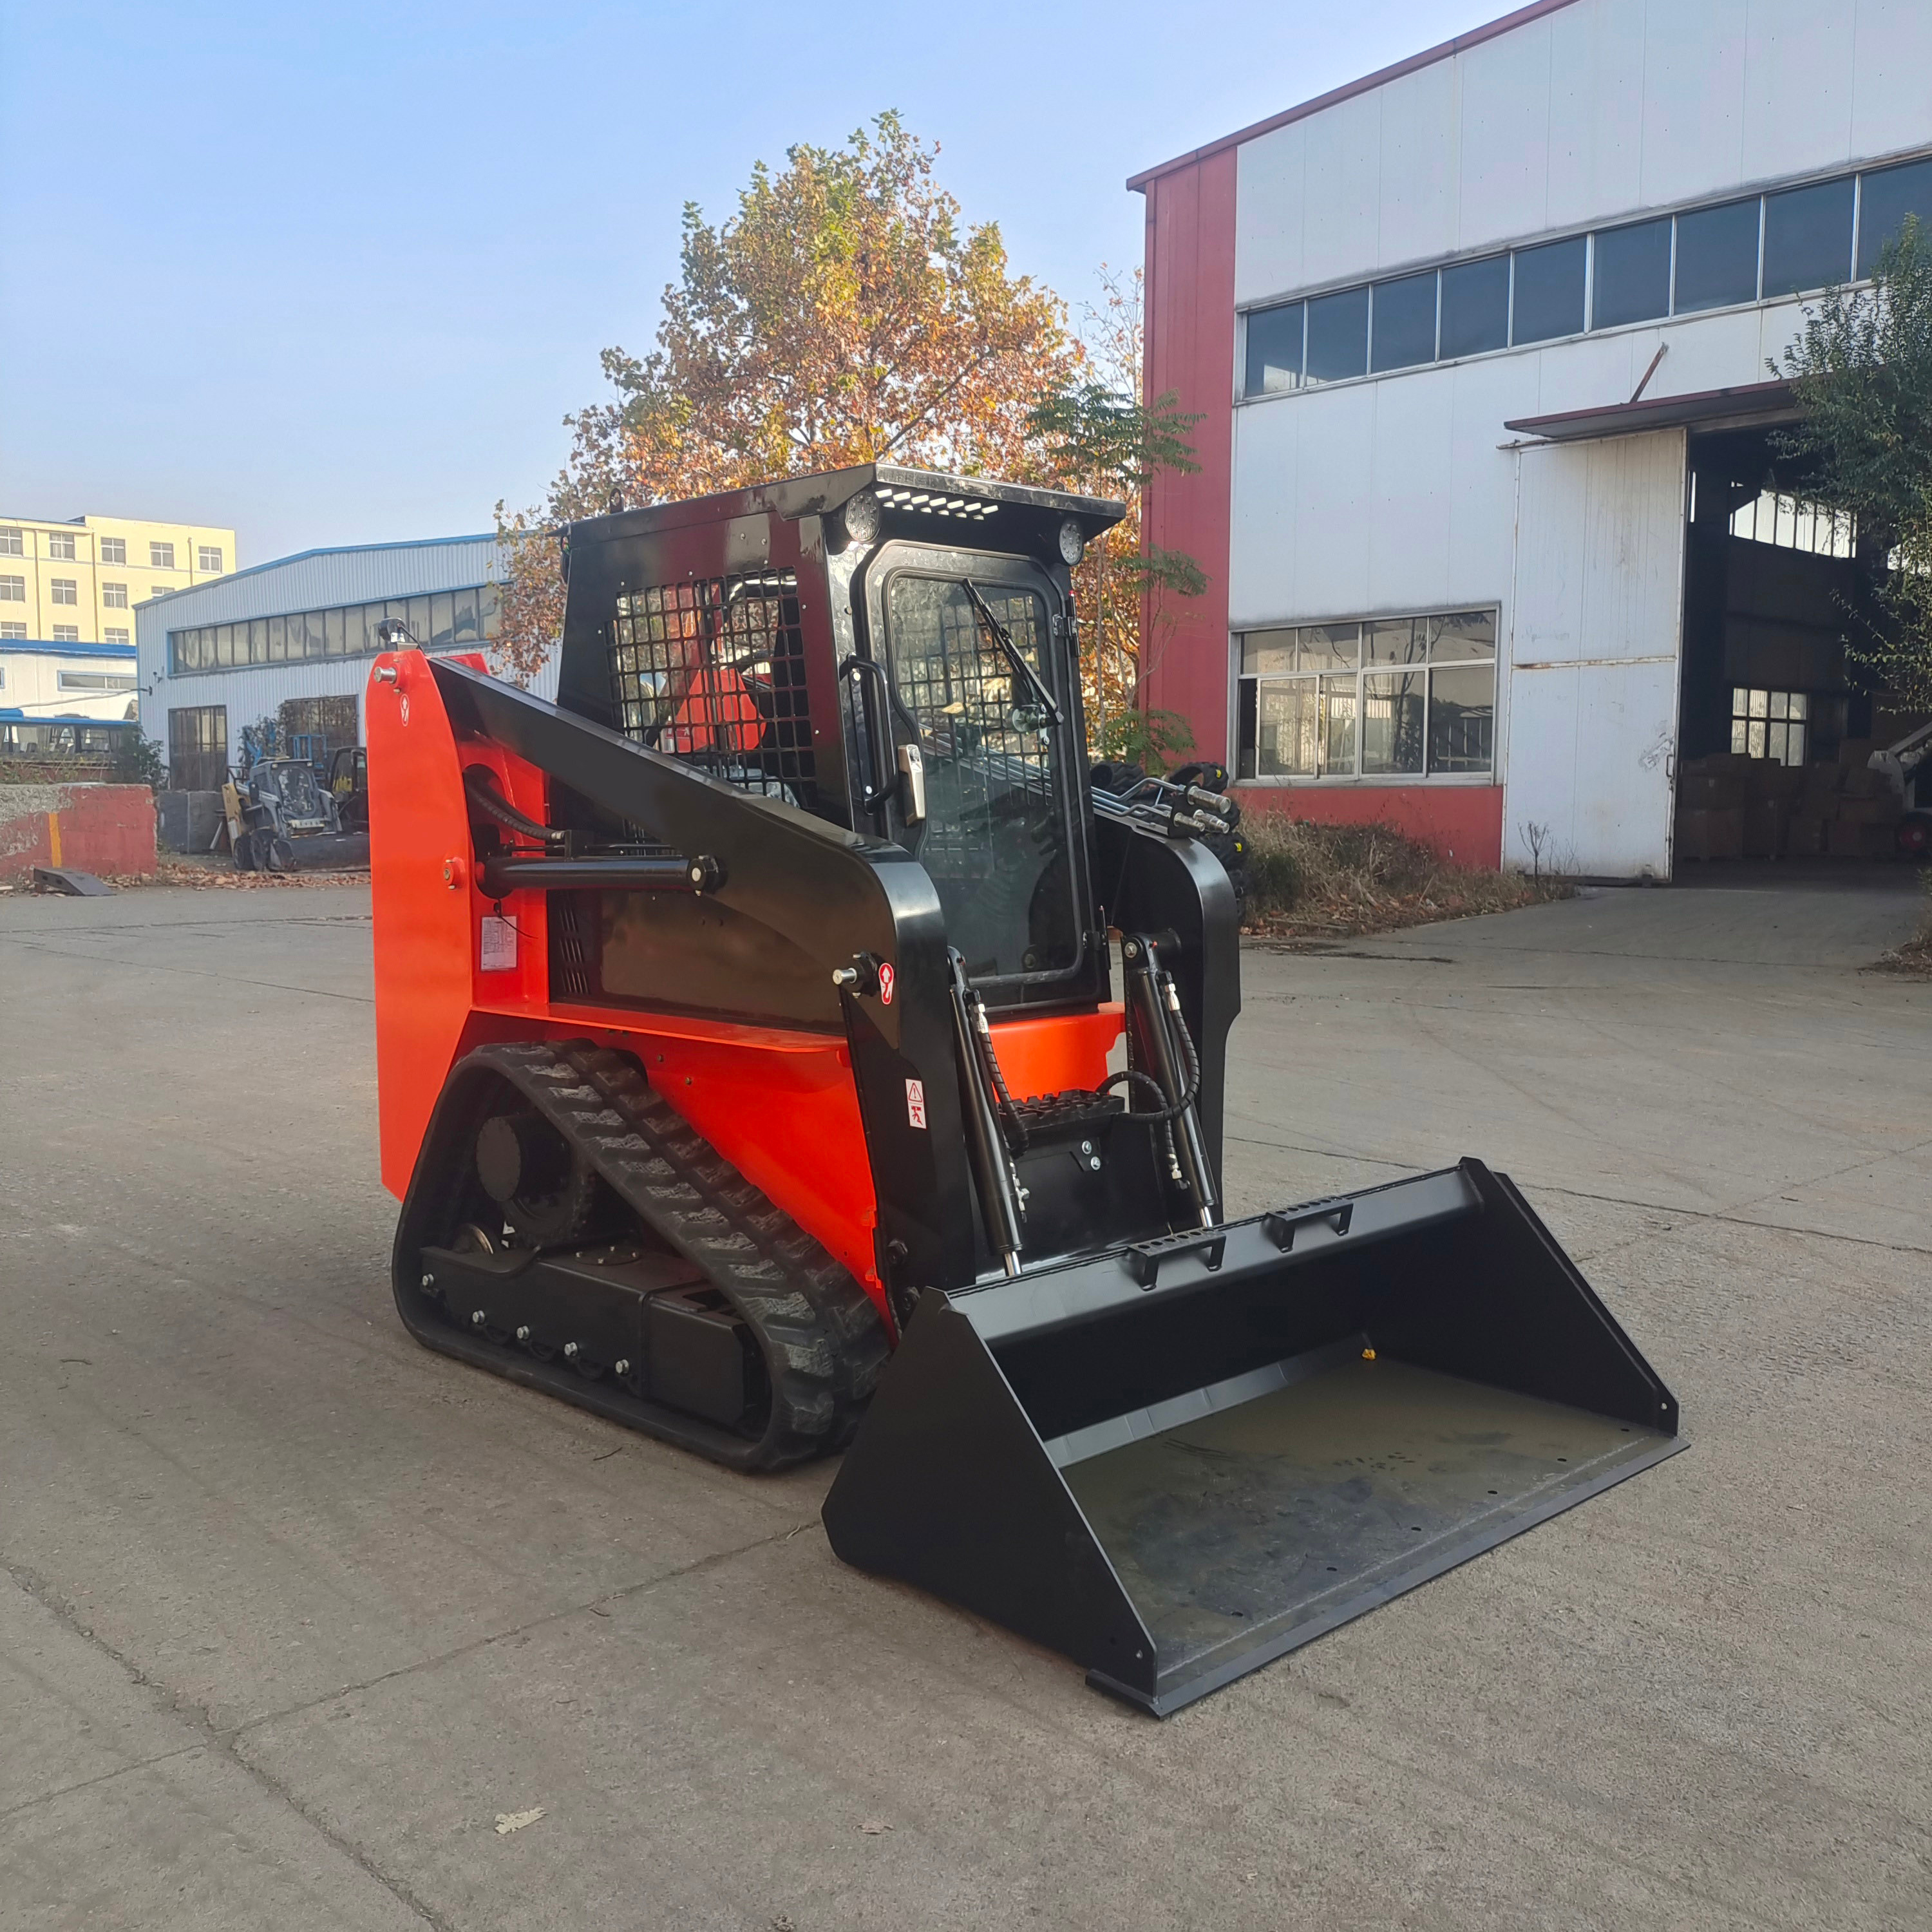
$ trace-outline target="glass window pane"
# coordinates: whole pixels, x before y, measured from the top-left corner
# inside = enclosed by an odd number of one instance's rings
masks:
[[[1494,671],[1490,665],[1462,665],[1436,668],[1430,671],[1428,770],[1432,772],[1471,772],[1489,771],[1492,758]]]
[[[1747,754],[1752,758],[1762,758],[1766,755],[1766,724],[1754,718],[1748,726],[1746,746]]]
[[[1808,698],[1807,694],[1795,693],[1789,696],[1789,716],[1794,720],[1804,720],[1808,716]]]
[[[1517,344],[1532,343],[1580,332],[1583,328],[1586,242],[1582,236],[1518,252],[1514,255],[1514,286],[1512,341]]]
[[[1310,382],[1341,380],[1366,374],[1369,303],[1369,290],[1365,286],[1317,298],[1307,304],[1306,375]]]
[[[1380,371],[1410,367],[1433,360],[1436,354],[1436,277],[1433,272],[1375,284],[1372,290],[1372,369]]]
[[[1743,718],[1734,718],[1732,724],[1730,750],[1734,755],[1745,753],[1749,725]]]
[[[457,591],[454,595],[453,640],[458,644],[473,643],[479,638],[476,592],[474,587]]]
[[[1754,718],[1765,718],[1768,715],[1769,693],[1762,690],[1752,690],[1749,694],[1748,715]]]
[[[233,625],[224,624],[217,628],[215,661],[219,668],[229,668],[235,664]]]
[[[1304,305],[1300,303],[1249,313],[1246,324],[1246,376],[1244,394],[1252,396],[1292,390],[1300,386],[1302,368]]]
[[[267,621],[264,620],[250,620],[249,658],[251,664],[268,662],[267,636]]]
[[[1299,668],[1304,671],[1354,668],[1357,662],[1359,626],[1348,624],[1300,627],[1299,632]]]
[[[1247,674],[1291,672],[1294,668],[1294,633],[1292,629],[1244,634],[1242,640],[1242,671]]]
[[[1428,656],[1431,662],[1492,660],[1496,650],[1496,613],[1486,610],[1448,614],[1418,621],[1418,631],[1426,626],[1428,638]]]
[[[406,621],[412,637],[420,644],[427,645],[431,636],[430,598],[427,596],[416,596],[408,598]]]
[[[1784,720],[1787,716],[1787,702],[1786,693],[1774,692],[1769,696],[1769,716],[1772,719]]]
[[[338,657],[344,655],[344,613],[340,608],[328,610],[323,614],[325,643],[324,648],[326,655]]]
[[[449,592],[433,593],[430,600],[430,626],[428,641],[434,648],[448,650],[454,641],[454,597]]]
[[[266,620],[268,642],[267,655],[268,662],[284,662],[287,654],[286,634],[286,620],[284,616],[274,616]]]
[[[1669,314],[1671,223],[1668,218],[1599,232],[1596,236],[1592,299],[1593,326],[1600,328],[1662,317]]]
[[[1762,293],[1766,298],[1819,289],[1844,282],[1851,274],[1854,184],[1850,176],[1767,196],[1765,201]]]
[[[1675,312],[1682,314],[1751,301],[1756,298],[1760,203],[1755,198],[1677,217]]]
[[[1897,238],[1907,214],[1916,214],[1923,225],[1932,230],[1932,159],[1867,174],[1862,177],[1858,221],[1858,273],[1862,278],[1872,274],[1884,243]]]
[[[367,606],[358,605],[346,608],[343,613],[344,628],[344,648],[346,654],[352,656],[363,654],[373,647],[367,632],[366,616]]]
[[[1428,621],[1406,619],[1366,624],[1363,628],[1363,660],[1364,663],[1405,664],[1421,662],[1426,650],[1426,626]]]
[[[1500,256],[1446,268],[1442,272],[1439,356],[1447,359],[1506,347],[1508,340],[1509,257]]]
[[[1353,674],[1340,676],[1325,676],[1321,679],[1323,726],[1322,770],[1324,775],[1352,776],[1354,773],[1357,716],[1357,682]]]
[[[1312,678],[1273,680],[1258,686],[1258,770],[1259,776],[1313,776],[1318,770],[1318,681]]]
[[[498,636],[501,602],[500,586],[494,584],[484,585],[479,592],[480,615],[482,619],[483,634],[485,639],[493,639]]]
[[[1421,672],[1369,674],[1364,677],[1361,712],[1362,771],[1364,776],[1420,772],[1424,770],[1424,680]]]

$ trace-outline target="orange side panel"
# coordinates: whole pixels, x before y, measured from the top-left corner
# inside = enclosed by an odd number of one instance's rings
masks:
[[[1091,1013],[994,1021],[992,1029],[995,1050],[1008,1089],[1016,1100],[1072,1090],[1094,1090],[1108,1075],[1108,1056],[1124,1034],[1124,1008],[1118,1001],[1106,1004]]]
[[[471,920],[467,884],[470,843],[454,735],[426,660],[412,651],[379,657],[367,691],[370,856],[382,1180],[398,1198],[405,1192],[434,1105],[455,1057],[472,1004]]]

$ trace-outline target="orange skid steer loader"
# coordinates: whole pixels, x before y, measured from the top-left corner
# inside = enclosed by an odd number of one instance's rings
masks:
[[[393,1283],[403,1321],[428,1346],[738,1468],[767,1469],[843,1449],[823,1515],[840,1557],[918,1585],[1069,1655],[1098,1687],[1163,1715],[1679,1448],[1676,1403],[1510,1182],[1478,1162],[1230,1222],[1220,1181],[1225,1051],[1240,1000],[1235,898],[1220,861],[1236,812],[1211,784],[1096,787],[1087,768],[1071,568],[1121,506],[1041,490],[872,466],[578,522],[567,532],[568,610],[555,705],[487,674],[482,661],[394,647],[376,662],[367,706],[384,1180],[402,1198]]]

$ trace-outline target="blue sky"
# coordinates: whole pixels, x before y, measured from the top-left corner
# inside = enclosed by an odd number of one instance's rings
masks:
[[[321,544],[412,538],[486,528],[496,500],[534,501],[567,447],[561,416],[598,395],[602,346],[648,346],[687,200],[722,218],[754,163],[801,140],[830,144],[888,106],[943,148],[939,172],[971,219],[998,221],[1014,265],[1078,303],[1094,294],[1096,265],[1138,262],[1143,202],[1123,187],[1126,175],[1466,29],[1504,9],[1478,0],[1297,0],[1274,5],[1030,4],[658,5],[523,4],[49,4],[0,1],[0,510],[61,517],[87,511],[234,524],[247,562]]]

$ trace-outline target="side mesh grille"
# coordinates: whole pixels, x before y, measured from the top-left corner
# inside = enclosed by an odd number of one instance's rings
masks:
[[[640,745],[687,760],[738,788],[813,808],[817,794],[795,573],[786,570],[650,586],[619,596],[610,650],[614,702],[622,731]]]

